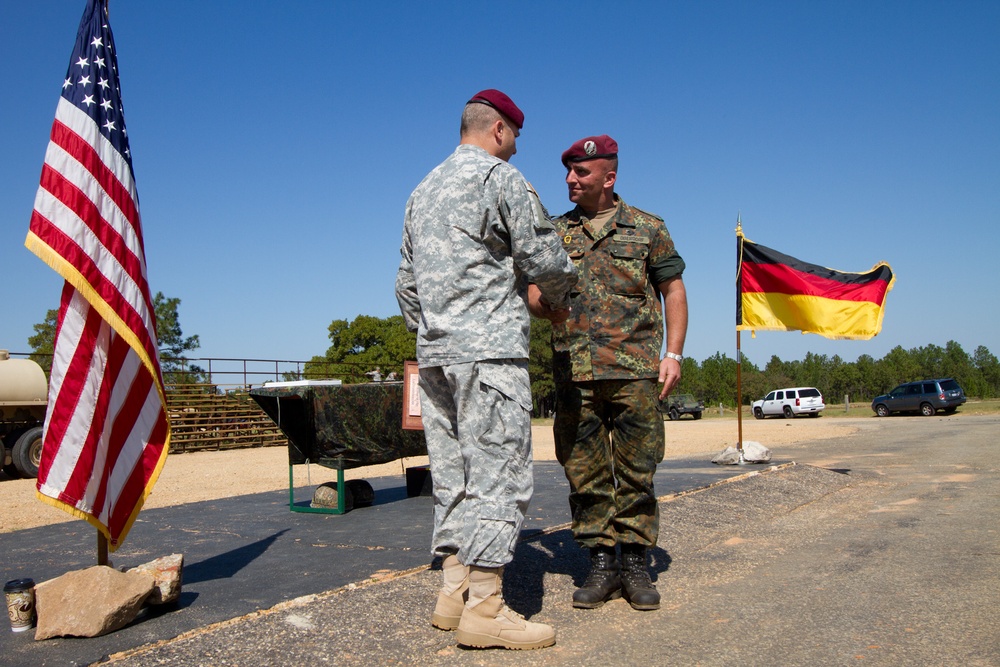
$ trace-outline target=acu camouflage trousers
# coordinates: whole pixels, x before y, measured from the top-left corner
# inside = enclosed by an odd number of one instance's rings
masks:
[[[557,458],[562,465],[570,485],[570,503],[574,538],[582,547],[613,546],[618,543],[651,547],[657,543],[659,523],[658,505],[653,489],[653,476],[664,455],[664,434],[662,417],[656,408],[658,387],[655,379],[641,379],[557,383],[554,434]]]
[[[491,360],[423,368],[419,370],[422,420],[431,470],[434,500],[434,529],[432,539],[432,553],[438,557],[456,553],[462,564],[486,567],[499,567],[511,561],[533,488],[530,411],[532,406],[526,360]]]

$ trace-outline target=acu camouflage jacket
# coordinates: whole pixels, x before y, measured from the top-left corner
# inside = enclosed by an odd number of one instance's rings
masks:
[[[537,197],[516,168],[474,145],[461,145],[445,161],[429,173],[413,192],[407,204],[395,291],[408,330],[417,331],[417,359],[421,368],[490,359],[528,359],[529,314],[527,308],[527,282],[535,283],[553,306],[565,305],[577,274]]]

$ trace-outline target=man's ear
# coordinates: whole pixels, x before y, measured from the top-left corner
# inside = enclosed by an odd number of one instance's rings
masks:
[[[505,129],[506,129],[503,120],[497,119],[493,125],[493,135],[494,139],[498,145],[502,145],[502,135]]]
[[[615,170],[610,170],[605,175],[604,184],[605,188],[612,188],[615,184],[617,175]]]

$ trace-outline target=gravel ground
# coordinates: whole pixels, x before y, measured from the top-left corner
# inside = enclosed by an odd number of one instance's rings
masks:
[[[145,508],[154,508],[288,488],[287,452],[284,447],[259,448],[170,454]],[[791,419],[743,420],[743,441],[758,441],[771,449],[782,444],[848,436],[859,430],[852,420],[799,418]],[[71,515],[37,500],[34,479],[9,479],[0,472],[0,533],[76,520]],[[736,419],[704,419],[697,421],[684,417],[679,422],[664,422],[667,458],[686,457],[704,454],[709,459],[737,440]],[[427,464],[426,456],[345,471],[345,479],[368,478],[403,474],[406,467]],[[311,486],[336,480],[336,472],[316,465],[296,468],[296,487]],[[551,425],[533,426],[535,460],[555,460]]]

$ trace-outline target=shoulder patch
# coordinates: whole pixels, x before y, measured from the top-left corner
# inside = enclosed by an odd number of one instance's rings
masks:
[[[531,198],[533,206],[535,206],[540,217],[541,221],[538,228],[541,229],[554,229],[551,221],[552,217],[549,213],[547,209],[541,201],[539,196],[530,183],[526,179],[522,179]]]

